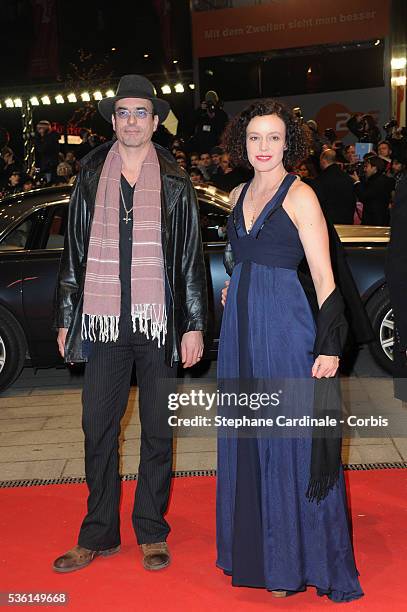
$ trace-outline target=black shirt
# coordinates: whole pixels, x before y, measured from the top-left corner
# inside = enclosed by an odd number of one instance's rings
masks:
[[[131,309],[131,269],[132,253],[133,231],[133,202],[134,188],[128,182],[122,174],[121,177],[121,192],[123,195],[126,209],[131,211],[127,224],[125,221],[126,213],[124,208],[121,193],[120,196],[119,219],[119,248],[120,270],[119,272],[121,284],[121,317],[130,317]]]

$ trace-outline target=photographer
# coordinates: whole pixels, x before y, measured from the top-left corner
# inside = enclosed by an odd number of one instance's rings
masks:
[[[376,155],[370,155],[365,159],[363,167],[365,178],[361,180],[356,172],[350,175],[354,181],[354,187],[358,200],[363,203],[363,211],[361,224],[365,225],[382,226],[389,226],[389,207],[394,187],[394,179],[389,177],[384,174],[386,169],[386,162]]]
[[[327,142],[327,139],[322,137],[319,134],[317,122],[311,119],[306,122],[306,126],[308,127],[311,141],[311,154],[318,158],[321,153],[323,144]]]
[[[359,142],[373,143],[376,149],[376,147],[381,138],[380,130],[377,125],[372,115],[368,114],[359,114],[351,116],[346,124],[348,128],[357,138]]]
[[[386,133],[386,140],[389,144],[394,155],[399,156],[405,156],[407,153],[407,127],[399,127],[397,120],[393,119],[382,126]]]
[[[208,91],[205,95],[205,99],[201,104],[200,108],[196,110],[193,125],[193,135],[189,142],[189,150],[201,152],[211,151],[220,142],[221,136],[228,122],[228,117],[226,113],[223,109],[218,96],[215,91]]]

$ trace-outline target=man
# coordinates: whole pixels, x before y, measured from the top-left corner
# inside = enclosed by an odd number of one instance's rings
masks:
[[[91,134],[90,130],[86,128],[82,128],[79,133],[81,140],[80,144],[76,148],[75,153],[77,161],[81,159],[90,152],[92,148],[90,144],[89,139]]]
[[[9,177],[8,182],[4,189],[4,193],[7,195],[12,195],[21,192],[22,188],[21,181],[22,183],[22,172],[16,170],[11,173]]]
[[[193,120],[193,131],[194,133],[189,142],[189,150],[196,150],[200,153],[207,151],[209,152],[213,147],[217,146],[221,139],[222,134],[228,122],[228,116],[224,110],[217,94],[215,91],[209,90],[205,95],[205,99],[201,104],[200,108],[196,110]]]
[[[230,161],[230,157],[228,153],[222,153],[219,172],[212,178],[212,182],[217,188],[229,193],[235,187],[241,183],[246,181],[253,177],[252,171],[241,167],[232,167]]]
[[[386,164],[391,164],[392,152],[391,146],[389,142],[384,140],[384,141],[379,142],[377,149],[377,153],[380,158],[381,158],[388,163]]]
[[[356,203],[352,179],[344,172],[340,168],[336,162],[336,152],[332,149],[328,149],[321,153],[320,160],[321,173],[317,178],[310,182],[310,186],[314,189],[326,218],[333,224],[353,224],[353,219],[355,211]]]
[[[35,159],[36,167],[40,169],[40,174],[44,177],[47,183],[50,183],[54,181],[56,176],[56,168],[59,162],[59,134],[51,129],[51,123],[46,120],[42,120],[36,125],[35,142]]]
[[[169,103],[156,97],[153,85],[141,75],[126,75],[120,81],[116,96],[99,101],[99,110],[104,119],[112,123],[117,139],[97,147],[83,159],[70,203],[68,225],[58,281],[57,308],[58,344],[66,362],[87,361],[83,393],[83,426],[85,437],[85,470],[89,490],[88,512],[82,524],[77,545],[54,562],[55,572],[69,572],[86,567],[95,557],[114,554],[120,550],[119,514],[120,480],[118,469],[118,440],[121,420],[127,405],[132,367],[135,362],[138,383],[141,430],[140,466],[132,520],[146,570],[158,570],[168,566],[170,558],[166,541],[170,528],[164,517],[168,504],[172,464],[172,435],[168,423],[167,400],[162,388],[176,375],[176,363],[181,360],[185,369],[201,359],[207,314],[206,280],[195,192],[189,179],[168,152],[151,142],[152,134],[169,113]]]
[[[204,185],[205,183],[203,175],[201,171],[198,167],[191,167],[189,171],[189,175],[191,180],[194,185]]]
[[[212,164],[210,153],[208,152],[204,152],[200,154],[199,167],[206,181],[210,181],[211,179],[211,162]]]
[[[346,160],[346,163],[351,164],[356,164],[359,160],[357,155],[356,154],[355,145],[353,144],[349,144],[344,147],[343,152],[344,156]]]
[[[364,161],[364,170],[365,180],[361,181],[355,172],[351,175],[354,182],[354,189],[359,201],[363,203],[363,211],[361,223],[364,225],[383,226],[389,225],[390,217],[390,213],[389,208],[395,184],[394,179],[385,175],[386,166],[386,162],[376,155],[369,155]]]
[[[213,175],[217,173],[218,172],[220,168],[221,158],[223,154],[224,153],[222,148],[218,146],[214,146],[210,152],[211,158],[211,163],[212,169],[211,171]]]

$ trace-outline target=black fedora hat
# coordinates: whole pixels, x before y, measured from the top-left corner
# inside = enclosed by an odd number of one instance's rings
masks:
[[[105,120],[111,123],[116,101],[126,98],[136,98],[147,99],[151,101],[153,105],[154,113],[159,116],[159,121],[162,122],[167,118],[171,107],[167,101],[156,97],[156,93],[153,84],[146,78],[140,75],[125,75],[120,79],[115,96],[105,98],[99,101],[98,106],[99,112]]]

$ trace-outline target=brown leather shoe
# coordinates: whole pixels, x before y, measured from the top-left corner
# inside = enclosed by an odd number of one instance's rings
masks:
[[[170,564],[170,556],[166,541],[165,542],[142,544],[140,545],[143,555],[143,565],[145,569],[150,570],[158,570],[162,569],[166,567]]]
[[[114,554],[120,551],[120,545],[109,549],[98,551],[94,551],[77,545],[63,555],[59,557],[54,561],[53,568],[56,572],[65,573],[75,571],[83,568],[90,564],[97,556],[102,556],[106,557]]]

